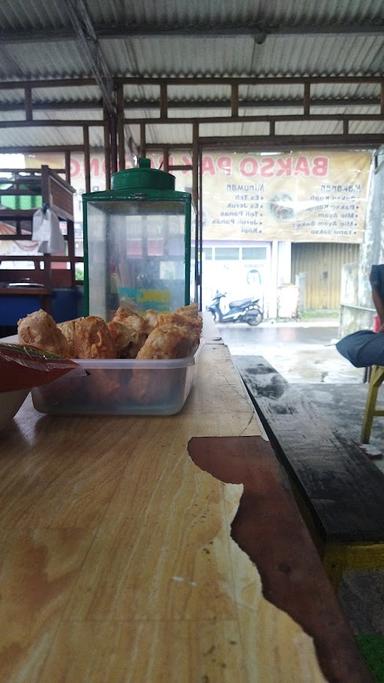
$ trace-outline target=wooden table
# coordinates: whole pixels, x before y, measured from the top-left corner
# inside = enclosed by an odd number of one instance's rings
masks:
[[[195,464],[186,452],[189,438],[203,436],[254,436],[260,433],[255,413],[224,344],[210,342],[202,349],[195,386],[183,411],[175,417],[50,417],[37,414],[28,399],[9,429],[0,435],[0,536],[1,542],[0,683],[235,683],[318,683],[324,681],[311,639],[289,615],[263,598],[259,574],[249,557],[230,536],[230,525],[239,504],[243,486],[224,483]],[[371,680],[354,656],[348,683]]]

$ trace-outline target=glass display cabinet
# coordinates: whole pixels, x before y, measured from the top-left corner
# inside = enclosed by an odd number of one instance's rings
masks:
[[[150,168],[150,160],[140,158],[138,167],[118,172],[112,175],[112,190],[88,193],[83,196],[85,314],[98,315],[108,320],[118,306],[125,301],[132,300],[142,309],[171,310],[190,302],[191,195],[186,192],[175,191],[175,177],[163,171]]]

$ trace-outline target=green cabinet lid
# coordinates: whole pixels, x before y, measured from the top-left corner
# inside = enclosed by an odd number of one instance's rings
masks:
[[[175,176],[166,172],[156,169],[150,168],[150,160],[145,158],[140,158],[138,167],[120,171],[112,175],[112,190],[127,191],[148,189],[159,190],[169,190],[174,191],[175,187]]]

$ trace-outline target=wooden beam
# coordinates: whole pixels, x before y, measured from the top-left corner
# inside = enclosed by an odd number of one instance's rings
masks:
[[[145,158],[146,154],[146,146],[147,148],[146,141],[146,126],[144,122],[140,122],[140,156]]]
[[[173,117],[169,119],[155,118],[156,117],[144,118],[146,124],[164,125],[169,123],[176,124],[188,124],[192,125],[196,120],[202,124],[220,124],[248,122],[265,122],[263,123],[278,122],[311,121],[342,121],[346,120],[353,121],[384,121],[384,114],[336,114],[316,114],[306,115],[302,114],[288,115],[260,115],[226,116],[182,117]],[[143,121],[144,119],[137,118],[126,118],[125,123],[131,125]],[[4,126],[0,122],[0,128]]]
[[[90,155],[89,129],[88,126],[83,126],[83,134],[84,156],[84,164],[85,186],[85,190],[87,193],[91,191],[91,178]]]
[[[103,107],[102,99],[92,100],[63,101],[57,102],[46,100],[32,103],[34,111],[58,110],[98,110]],[[318,106],[326,107],[365,106],[381,106],[381,97],[373,97],[355,97],[311,98],[310,103],[311,108]],[[168,99],[168,109],[226,109],[231,110],[231,99],[211,100],[200,99],[188,100]],[[303,98],[266,99],[248,98],[239,100],[239,106],[245,108],[258,108],[293,107],[301,108],[305,105]],[[123,104],[125,109],[146,110],[159,109],[159,102],[154,100],[126,100]],[[25,101],[16,103],[0,102],[0,111],[25,111]],[[123,85],[119,84],[117,94]]]
[[[50,119],[49,120],[43,119],[36,119],[27,121],[23,120],[8,121],[0,121],[0,128],[17,128],[40,127],[81,127],[85,125],[98,127],[102,127],[104,121],[97,119],[62,119],[58,120]]]
[[[111,188],[111,159],[110,140],[110,136],[109,119],[107,110],[105,110],[104,115],[104,146],[105,168],[105,182],[107,190]]]
[[[25,107],[25,116],[27,121],[32,121],[33,117],[32,98],[32,90],[29,86],[24,89],[24,95],[25,99],[24,103]]]
[[[117,102],[117,126],[118,148],[118,160],[119,170],[123,170],[126,166],[125,161],[125,142],[124,119],[125,115],[124,108],[124,89],[122,84],[117,85],[117,94],[116,98]]]
[[[95,78],[69,78],[65,79],[61,78],[55,79],[26,80],[0,81],[0,90],[5,90],[24,89],[25,87],[38,88],[57,88],[79,86],[79,87],[84,86],[97,85],[97,82]]]
[[[163,169],[165,172],[169,172],[169,149],[168,147],[164,147],[163,152]],[[172,170],[176,170],[174,168],[174,166]]]
[[[324,135],[291,135],[287,136],[281,135],[273,136],[206,136],[200,137],[200,144],[206,148],[210,147],[214,148],[218,146],[245,149],[251,148],[265,150],[271,148],[276,148],[280,150],[287,149],[294,147],[315,147],[320,144],[323,146],[338,147],[360,145],[365,145],[368,147],[375,147],[383,144],[383,135],[375,134],[360,135],[356,134],[350,134],[346,135],[338,134],[328,134]]]
[[[310,83],[305,83],[304,86],[304,98],[303,107],[304,115],[309,116],[310,114]]]
[[[67,0],[64,6],[69,17],[80,45],[82,54],[98,85],[102,94],[104,105],[110,115],[115,114],[115,107],[113,89],[113,81],[107,63],[101,50],[88,8],[84,0]]]
[[[236,83],[231,85],[231,114],[233,117],[237,117],[239,113],[239,85]]]
[[[292,84],[303,85],[307,82],[317,84],[372,83],[382,83],[382,76],[352,76],[279,76],[263,77],[255,76],[233,77],[222,76],[210,77],[199,77],[195,76],[189,77],[148,77],[144,78],[134,77],[119,77],[115,78],[115,82],[121,82],[128,85],[160,85],[162,82],[168,85],[229,85],[233,84],[246,85],[271,85]]]
[[[160,88],[160,117],[166,119],[168,118],[168,98],[167,87],[166,83],[161,83]]]
[[[65,176],[66,182],[71,183],[71,153],[68,149],[64,154],[65,160]]]
[[[110,144],[111,148],[111,169],[112,173],[117,172],[118,168],[118,158],[117,135],[117,119],[116,114],[109,115]]]
[[[15,146],[0,146],[0,153],[4,154],[15,153],[29,154],[50,153],[59,153],[68,151],[73,152],[83,152],[83,145],[49,145],[45,146],[27,145],[17,145]]]
[[[384,82],[381,83],[380,94],[380,111],[384,116]]]
[[[307,82],[315,84],[335,84],[354,83],[381,84],[384,79],[380,76],[315,76],[311,77],[297,76],[262,77],[251,75],[253,76],[235,77],[222,76],[208,77],[199,76],[182,77],[114,77],[115,86],[121,83],[129,85],[159,85],[164,82],[168,85],[229,85],[233,84],[246,85],[262,85],[303,84]],[[0,81],[0,90],[9,90],[22,89],[26,87],[37,88],[50,88],[77,87],[98,85],[96,78],[91,77],[85,78],[58,78],[34,80],[18,80]]]

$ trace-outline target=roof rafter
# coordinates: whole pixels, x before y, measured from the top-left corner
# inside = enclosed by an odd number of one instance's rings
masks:
[[[103,100],[105,107],[109,114],[115,114],[115,108],[113,86],[113,79],[99,44],[97,36],[86,4],[84,0],[68,0],[65,4],[66,10],[75,31],[76,37],[80,43],[84,56],[93,75],[101,91]]]
[[[93,25],[88,11],[85,6],[85,11],[88,18],[87,24],[91,22],[93,40],[106,40],[123,39],[127,37],[147,37],[156,36],[177,37],[182,36],[194,38],[205,37],[232,37],[247,36],[254,37],[256,41],[261,43],[270,35],[360,35],[371,35],[384,34],[384,21],[360,23],[300,24],[293,25],[283,24],[271,25],[261,21],[237,24],[201,24],[177,25],[141,24],[134,23],[113,25],[97,24]],[[75,25],[72,18],[73,14],[82,22],[84,2],[81,0],[77,3],[72,0],[68,0],[68,7],[75,32],[69,27],[64,27],[46,32],[40,29],[29,31],[0,31],[0,44],[4,44],[44,42],[53,42],[73,40],[78,37],[78,24]]]

